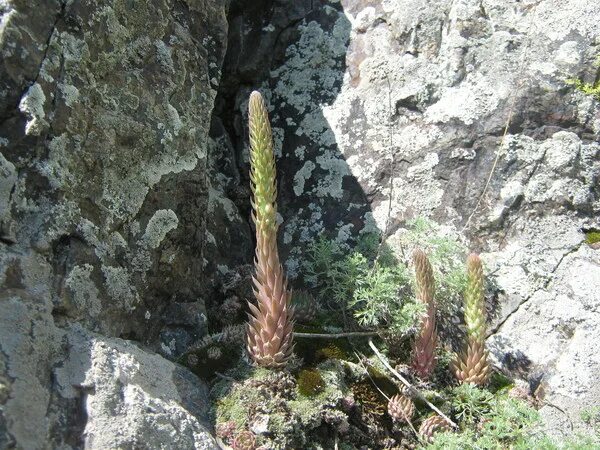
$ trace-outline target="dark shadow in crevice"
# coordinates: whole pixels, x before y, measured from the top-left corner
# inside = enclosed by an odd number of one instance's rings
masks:
[[[350,244],[363,228],[367,214],[371,211],[370,203],[358,181],[352,174],[336,141],[336,136],[324,114],[324,108],[334,103],[342,87],[346,64],[346,55],[350,39],[351,26],[339,2],[317,1],[262,1],[251,4],[233,1],[229,14],[230,33],[218,96],[215,103],[211,133],[212,140],[229,142],[229,156],[218,151],[208,157],[217,163],[214,167],[226,167],[233,158],[236,164],[235,173],[229,173],[230,182],[223,188],[251,229],[247,145],[247,97],[256,88],[263,93],[269,105],[277,155],[278,209],[283,219],[279,234],[280,253],[290,276],[301,281],[300,266],[307,244],[322,235],[332,238],[347,236]],[[249,253],[248,262],[253,260]]]

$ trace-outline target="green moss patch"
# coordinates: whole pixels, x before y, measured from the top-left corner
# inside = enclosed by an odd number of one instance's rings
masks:
[[[600,242],[600,231],[592,230],[585,232],[585,239],[586,243],[590,245],[593,244]]]
[[[307,397],[313,397],[319,393],[323,391],[325,386],[323,378],[320,373],[318,369],[311,368],[307,368],[300,371],[297,380],[298,385],[297,387],[300,394]]]

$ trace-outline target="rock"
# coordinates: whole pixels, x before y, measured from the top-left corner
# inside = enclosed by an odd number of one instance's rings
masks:
[[[0,297],[0,315],[3,371],[1,392],[11,392],[10,396],[2,395],[3,411],[0,433],[4,437],[3,448],[15,446],[22,448],[127,448],[142,445],[146,448],[162,448],[166,445],[175,445],[179,448],[218,449],[208,429],[208,399],[206,385],[187,370],[153,353],[145,351],[130,342],[91,333],[78,325],[61,328],[56,327],[52,317],[41,302],[21,292],[10,291]]]
[[[166,328],[189,343],[206,332],[204,297],[214,289],[204,271],[212,249],[205,249],[209,204],[222,201],[211,193],[212,172],[208,169],[208,136],[216,90],[227,42],[226,1],[19,1],[1,2],[0,121],[0,432],[0,448],[189,448],[217,448],[208,431],[206,419],[208,408],[203,383],[194,376],[151,351],[161,350],[161,332]],[[117,337],[132,339],[147,345],[145,351]],[[196,309],[188,318],[176,307]]]
[[[148,341],[156,338],[159,315],[152,313],[173,296],[187,300],[199,296],[208,284],[198,276],[209,253],[202,255],[210,193],[207,177],[208,130],[216,90],[209,80],[219,78],[227,31],[225,2],[181,2],[171,7],[160,1],[133,3],[116,1],[100,6],[92,2],[18,2],[7,5],[3,14],[3,43],[6,56],[2,63],[4,95],[1,99],[4,119],[0,125],[2,161],[2,231],[14,243],[2,251],[17,265],[29,253],[44,255],[52,286],[49,292],[56,311],[68,321],[75,318],[93,330],[112,335],[125,335]]]
[[[164,317],[164,323],[170,325],[181,325],[200,329],[206,326],[206,314],[203,301],[184,303],[174,302],[168,305],[163,317]]]
[[[67,333],[66,338],[70,351],[62,366],[55,371],[60,393],[67,399],[78,395],[88,417],[83,431],[84,447],[92,449],[145,447],[143,448],[160,448],[171,447],[210,450],[219,448],[209,431],[207,414],[208,398],[206,386],[186,370],[155,354],[147,353],[127,341],[88,335],[80,329],[76,328]]]

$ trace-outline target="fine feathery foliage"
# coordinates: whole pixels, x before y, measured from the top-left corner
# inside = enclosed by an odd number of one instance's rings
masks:
[[[308,249],[308,257],[303,266],[306,281],[315,288],[320,304],[330,310],[350,310],[360,326],[367,328],[383,328],[395,335],[402,335],[415,328],[417,321],[424,309],[410,294],[410,276],[406,266],[398,263],[388,251],[381,252],[376,262],[378,239],[376,234],[364,234],[353,249],[349,252],[336,242],[322,237],[311,244]]]
[[[371,270],[365,271],[364,276],[355,280],[355,289],[349,303],[359,324],[367,328],[375,328],[384,325],[389,333],[400,335],[413,327],[416,319],[422,311],[421,305],[401,298],[400,291],[407,286],[407,274],[404,266],[398,265],[394,267],[383,267],[377,264]]]
[[[464,297],[464,315],[466,327],[466,340],[465,348],[461,355],[457,355],[453,365],[453,370],[458,380],[464,383],[472,383],[478,385],[483,385],[488,381],[490,373],[490,367],[488,363],[488,353],[485,347],[486,329],[486,313],[484,293],[484,284],[483,267],[479,255],[472,254],[468,256],[467,265],[468,282]]]
[[[360,325],[366,328],[385,329],[393,336],[401,336],[416,330],[420,318],[425,312],[424,304],[416,301],[412,292],[416,288],[407,265],[408,261],[398,261],[387,245],[380,246],[377,233],[364,233],[352,248],[321,236],[308,246],[306,258],[303,262],[302,271],[306,283],[313,288],[319,304],[327,310],[350,311]],[[465,249],[456,239],[441,232],[436,224],[421,217],[410,222],[406,231],[402,234],[399,244],[403,251],[421,247],[427,252],[436,280],[435,296],[438,326],[442,332],[453,328],[452,320],[458,313],[466,283],[466,272],[463,264]]]
[[[249,108],[250,160],[251,166],[250,178],[253,196],[252,203],[252,218],[256,227],[255,274],[253,278],[254,292],[258,307],[249,302],[250,311],[247,338],[247,349],[250,356],[256,364],[266,367],[282,367],[292,354],[293,344],[293,309],[291,305],[291,293],[287,288],[287,281],[278,255],[277,240],[278,224],[276,218],[276,173],[272,134],[265,103],[260,93],[255,91],[250,95]]]
[[[319,294],[319,298],[325,306],[332,309],[345,308],[348,302],[353,296],[357,281],[365,276],[369,269],[369,262],[367,258],[362,252],[356,251],[347,254],[341,246],[334,241],[321,236],[309,245],[307,258],[303,265],[303,271],[306,281],[315,287]]]
[[[556,446],[548,447],[539,447],[540,438],[532,431],[539,421],[539,416],[536,411],[524,402],[510,397],[504,391],[494,394],[470,384],[464,384],[452,389],[451,396],[451,404],[459,426],[458,432],[452,433],[440,433],[435,435],[432,443],[424,448],[431,450],[477,450],[481,449],[500,450],[510,448],[517,449],[560,448]]]
[[[419,332],[415,340],[413,354],[412,365],[417,375],[423,379],[428,379],[431,375],[435,367],[437,338],[436,324],[435,289],[435,282],[432,267],[425,253],[421,250],[417,249],[413,254],[413,260],[415,269],[416,287],[416,296],[419,302],[426,306],[426,314],[422,317]]]

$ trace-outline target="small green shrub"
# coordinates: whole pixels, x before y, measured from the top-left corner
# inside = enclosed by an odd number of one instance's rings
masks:
[[[600,82],[593,84],[584,82],[578,79],[570,79],[566,81],[567,84],[572,85],[579,91],[586,95],[591,96],[600,102]]]
[[[319,302],[327,308],[351,311],[359,324],[366,328],[385,328],[395,335],[405,334],[414,328],[424,309],[423,305],[415,301],[412,270],[408,266],[408,261],[399,261],[387,245],[380,245],[380,238],[376,233],[363,234],[352,250],[322,236],[311,244],[303,268],[306,282],[314,287],[318,294]],[[436,281],[436,298],[439,322],[443,329],[458,312],[466,282],[466,273],[463,264],[465,249],[457,240],[441,234],[436,224],[426,219],[416,219],[409,224],[401,239],[402,249],[409,250],[418,246],[426,251],[433,267]]]
[[[587,95],[591,96],[600,102],[600,81],[593,83],[586,83],[579,79],[567,79],[566,83],[575,87],[579,91]],[[600,56],[595,60],[594,66],[600,67]]]
[[[471,385],[465,384],[453,389],[451,395],[451,404],[460,428],[458,432],[435,434],[433,444],[422,448],[432,449],[469,450],[489,449],[500,450],[510,448],[539,448],[532,443],[537,442],[537,437],[532,431],[534,427],[539,421],[538,413],[523,401],[511,398],[504,394],[494,394]]]
[[[455,415],[458,420],[465,424],[473,424],[481,418],[489,414],[493,406],[494,399],[494,395],[490,392],[484,389],[480,389],[469,383],[465,383],[453,389],[453,406],[455,411]]]
[[[344,250],[337,242],[321,237],[309,245],[307,258],[303,265],[303,273],[307,282],[316,288],[320,302],[329,307],[343,307],[352,295],[355,285],[355,279],[363,276],[368,270],[368,261],[361,253],[346,255]]]
[[[600,242],[600,231],[588,231],[586,232],[585,233],[585,240],[587,244],[594,244]]]
[[[376,265],[361,278],[356,280],[355,290],[348,303],[360,325],[367,328],[375,328],[385,326],[391,332],[395,334],[402,334],[414,326],[417,319],[424,312],[424,305],[414,302],[411,298],[401,297],[401,291],[406,289],[409,285],[408,274],[405,266],[385,267]]]

